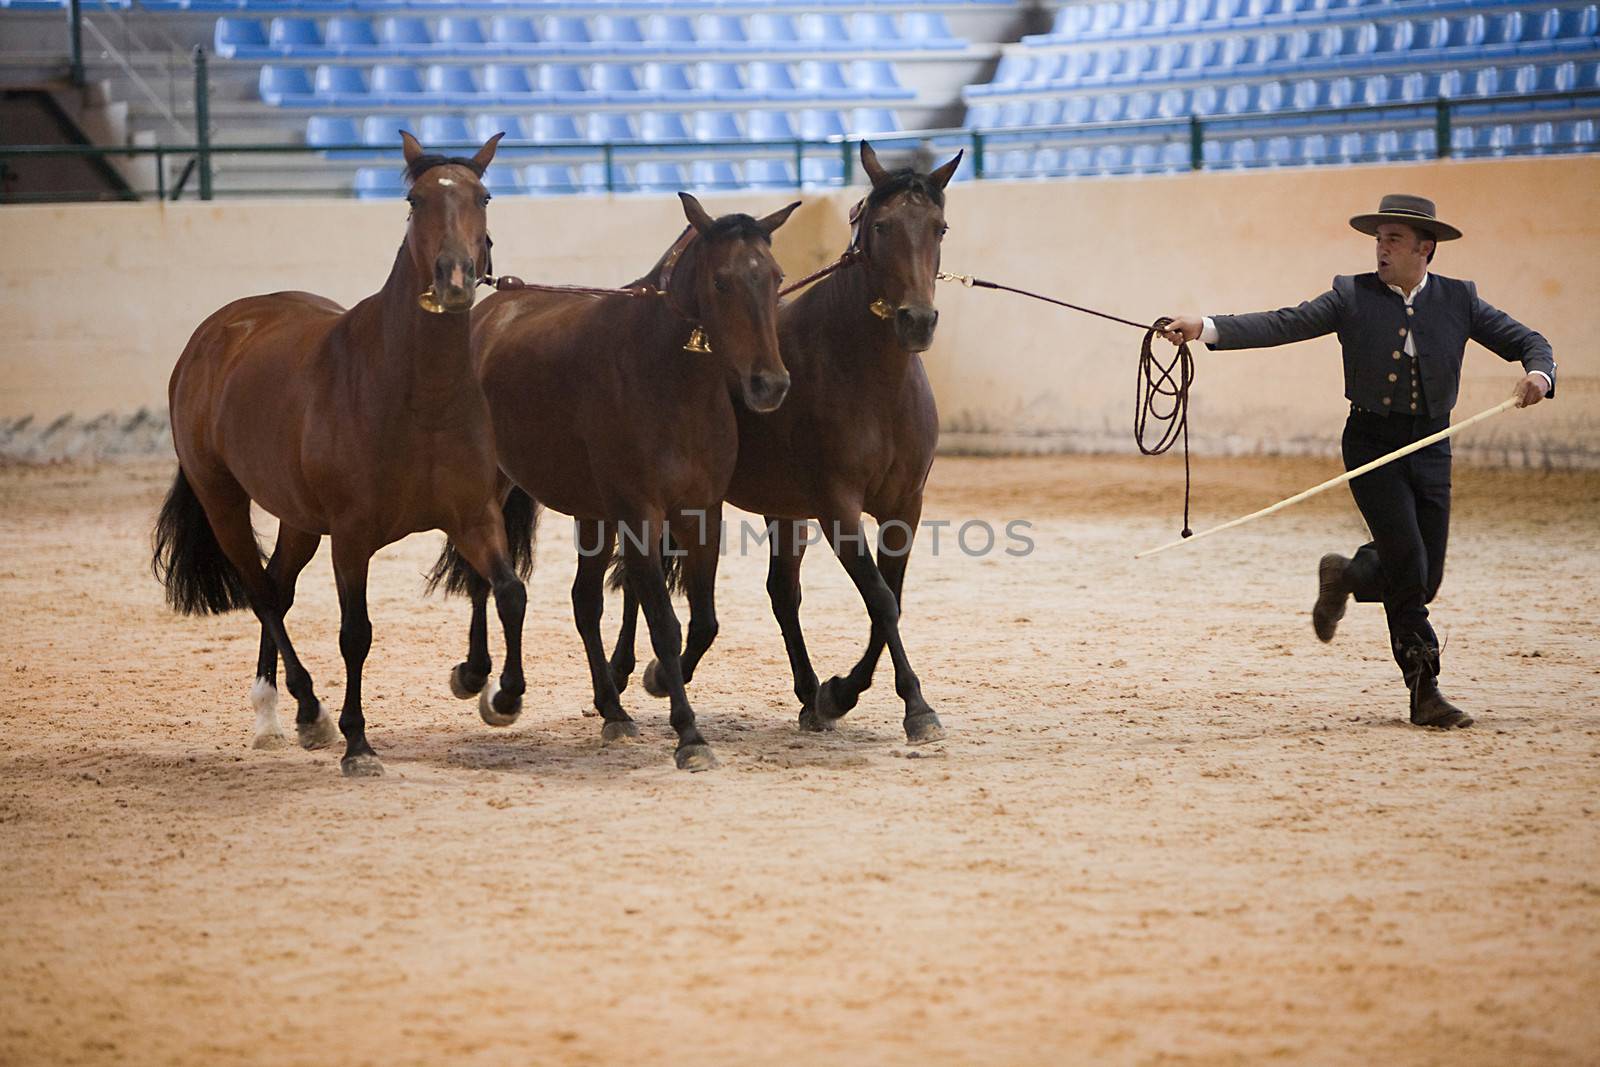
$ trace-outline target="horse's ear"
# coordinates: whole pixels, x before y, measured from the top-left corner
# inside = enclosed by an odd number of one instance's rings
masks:
[[[402,142],[404,159],[408,167],[412,165],[425,154],[422,146],[418,141],[408,130],[400,129],[400,134]]]
[[[800,206],[802,202],[797,201],[758,220],[758,224],[769,236],[787,221],[794,210]]]
[[[864,170],[874,187],[880,185],[888,176],[887,172],[879,162],[875,151],[865,139],[860,144],[860,159]]]
[[[686,217],[692,226],[703,236],[712,226],[714,221],[695,197],[689,193],[680,191],[678,195],[683,205]]]
[[[942,189],[946,186],[955,173],[964,155],[964,149],[959,151],[953,158],[929,174],[929,179]]]
[[[473,158],[473,164],[481,175],[493,159],[498,144],[505,135],[504,130],[492,136],[478,151]]]

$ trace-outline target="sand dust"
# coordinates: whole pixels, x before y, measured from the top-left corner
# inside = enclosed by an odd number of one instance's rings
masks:
[[[1308,622],[1317,556],[1359,543],[1360,521],[1342,494],[1148,562],[1129,558],[1177,531],[1179,462],[1082,458],[939,461],[928,518],[1033,521],[1032,556],[930,554],[925,534],[910,572],[904,635],[950,740],[908,750],[887,673],[834,736],[798,735],[783,646],[765,605],[762,558],[728,558],[720,588],[722,634],[692,691],[722,769],[699,777],[674,771],[665,708],[632,686],[623,698],[643,727],[642,743],[601,749],[569,608],[570,526],[549,518],[531,591],[529,709],[514,728],[492,731],[445,684],[464,646],[464,606],[419,595],[439,535],[410,538],[374,562],[367,714],[387,777],[346,782],[332,752],[253,752],[248,698],[258,630],[244,615],[196,621],[169,615],[147,570],[149,530],[170,463],[0,470],[0,1063],[188,1064],[1037,1063],[1596,1063],[1600,1044],[1600,477],[1458,470],[1450,567],[1434,614],[1447,638],[1445,687],[1480,723],[1451,735],[1410,728],[1377,608],[1354,609],[1333,646],[1318,644]],[[1252,510],[1332,474],[1332,461],[1199,461],[1195,526]],[[838,565],[820,553],[807,563],[804,617],[820,672],[847,668],[867,636],[864,612]],[[325,548],[304,576],[290,629],[330,705],[342,691],[335,600]]]

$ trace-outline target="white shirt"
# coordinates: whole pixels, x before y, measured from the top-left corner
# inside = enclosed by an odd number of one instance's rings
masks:
[[[1408,309],[1412,306],[1415,298],[1425,287],[1428,281],[1429,274],[1425,271],[1420,281],[1409,293],[1394,285],[1388,285],[1389,289],[1402,297]],[[1207,344],[1215,344],[1218,339],[1218,333],[1213,319],[1206,315],[1202,320],[1203,325],[1198,341]],[[1417,354],[1415,348],[1413,331],[1408,330],[1405,337],[1404,352],[1410,358],[1415,359]],[[1552,382],[1548,374],[1538,370],[1528,372],[1537,375],[1544,380],[1546,393],[1551,389]]]

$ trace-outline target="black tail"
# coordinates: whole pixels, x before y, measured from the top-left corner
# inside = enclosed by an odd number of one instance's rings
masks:
[[[523,489],[513,487],[502,508],[512,567],[519,578],[525,581],[530,577],[534,567],[534,539],[540,506]],[[477,589],[487,589],[488,582],[475,571],[460,554],[452,542],[447,540],[437,561],[426,577],[426,591],[431,594],[442,586],[446,594],[471,594]]]
[[[186,615],[218,614],[249,606],[247,594],[238,572],[224,554],[201,504],[180,467],[163,505],[155,528],[152,571],[165,587],[167,601],[177,611]]]
[[[669,530],[662,535],[662,560],[667,588],[670,594],[682,593],[684,587],[684,577],[682,571],[682,562],[683,556]],[[607,585],[613,591],[621,590],[626,582],[625,568],[620,554],[612,561],[609,571]]]

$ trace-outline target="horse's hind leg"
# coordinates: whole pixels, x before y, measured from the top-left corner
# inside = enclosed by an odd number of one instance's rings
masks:
[[[689,512],[679,517],[680,528],[684,531],[682,569],[684,587],[689,601],[690,617],[681,664],[683,685],[691,684],[698,664],[713,643],[719,631],[715,610],[715,582],[720,549],[721,509],[719,505],[708,512]],[[653,660],[647,667],[641,679],[646,692],[657,698],[667,697],[669,692],[660,684],[658,661]]]
[[[639,610],[638,598],[630,587],[624,582],[621,621],[616,642],[609,663],[609,670],[614,688],[620,693],[626,689],[636,662],[636,639]]]
[[[455,666],[450,675],[450,690],[457,699],[468,700],[480,694],[487,684],[492,665],[487,638],[487,602],[490,591],[490,584],[475,572],[470,581],[471,612],[469,626],[469,646],[466,659]]]
[[[600,625],[603,616],[606,570],[612,555],[613,533],[606,523],[593,520],[578,520],[576,526],[578,546],[578,563],[571,593],[575,624],[583,643],[591,677],[594,707],[604,720],[601,740],[609,742],[638,736],[638,728],[622,707],[611,669],[605,658]]]
[[[806,527],[805,521],[767,516],[766,521],[770,537],[769,571],[766,586],[772,611],[782,633],[793,677],[794,692],[802,707],[799,722],[801,730],[832,730],[831,719],[818,718],[814,704],[818,689],[818,680],[811,662],[799,618],[802,595],[800,573],[807,542],[801,533]]]
[[[362,670],[371,645],[372,630],[367,605],[367,578],[371,552],[367,547],[335,536],[333,540],[333,561],[341,611],[339,642],[347,673],[346,691],[338,725],[348,744],[340,763],[345,777],[376,777],[383,773],[382,765],[366,738],[364,716],[361,705]]]
[[[315,553],[320,542],[320,535],[298,530],[280,523],[276,545],[265,570],[277,593],[280,616],[286,617],[293,604],[298,576]],[[276,683],[278,650],[268,627],[263,623],[256,679],[249,696],[257,717],[254,747],[264,749],[281,747],[287,744],[278,720]],[[332,718],[321,712],[311,733],[301,732],[301,741],[309,748],[320,748],[331,742],[337,733]]]
[[[874,620],[871,629],[868,646],[847,676],[833,676],[819,689],[817,700],[818,713],[832,718],[842,717],[856,706],[862,693],[871,686],[878,662],[887,642],[887,631]],[[918,499],[915,505],[895,515],[884,518],[880,525],[877,565],[882,578],[894,596],[897,614],[903,606],[903,583],[922,506]]]
[[[314,724],[327,716],[315,694],[311,677],[299,660],[285,629],[279,591],[261,564],[260,551],[251,522],[249,498],[231,476],[223,474],[209,479],[193,479],[192,485],[201,502],[218,544],[239,575],[254,611],[283,660],[286,686],[298,704],[297,724]],[[306,743],[306,728],[301,726],[302,745]]]

